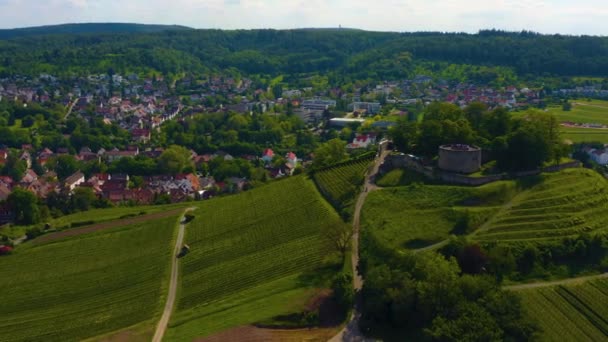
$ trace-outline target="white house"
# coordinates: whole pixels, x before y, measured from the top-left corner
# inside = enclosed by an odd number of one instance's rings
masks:
[[[68,177],[65,181],[65,187],[72,191],[79,185],[85,182],[85,178],[84,174],[79,171],[74,174]]]
[[[352,143],[347,146],[347,147],[352,149],[363,148],[367,148],[371,145],[375,144],[376,142],[376,136],[373,134],[365,134],[361,135],[358,135],[354,138]]]

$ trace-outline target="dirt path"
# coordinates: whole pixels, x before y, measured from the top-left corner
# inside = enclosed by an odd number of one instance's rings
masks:
[[[374,183],[376,174],[385,158],[390,152],[385,150],[386,145],[381,145],[379,155],[376,159],[373,166],[369,170],[366,176],[363,190],[360,194],[357,200],[353,216],[353,231],[351,253],[351,259],[353,278],[353,287],[355,291],[356,297],[352,315],[350,320],[345,327],[336,335],[329,340],[330,342],[347,341],[367,341],[359,329],[358,324],[360,313],[361,302],[360,291],[363,285],[363,279],[358,271],[359,259],[359,245],[360,217],[362,208],[369,193],[379,189]]]
[[[42,244],[61,239],[90,233],[101,230],[125,226],[168,217],[176,215],[183,212],[183,208],[179,208],[163,212],[160,212],[123,219],[108,221],[95,224],[81,228],[75,228],[48,234],[42,236],[33,240],[33,244]]]
[[[179,265],[178,262],[178,255],[183,244],[185,225],[185,217],[182,217],[180,224],[172,258],[172,262],[171,277],[169,287],[169,291],[163,313],[159,322],[152,340],[154,342],[161,342],[167,328],[173,309],[175,302],[177,289]],[[194,208],[190,208],[185,211],[188,212],[195,209]]]
[[[65,116],[64,115],[64,120],[67,120],[68,116],[72,113],[73,109],[77,102],[78,102],[79,98],[76,98],[70,105],[68,110]]]
[[[608,278],[608,273],[602,273],[604,274],[589,276],[585,276],[554,281],[538,282],[537,283],[521,284],[504,286],[503,289],[511,290],[515,291],[529,289],[562,285],[582,283],[591,280],[604,278]]]

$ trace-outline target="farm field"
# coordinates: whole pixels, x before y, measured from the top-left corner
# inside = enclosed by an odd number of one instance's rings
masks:
[[[535,240],[557,239],[572,235],[605,229],[605,222],[608,216],[608,183],[598,174],[590,170],[582,169],[569,169],[553,174],[544,174],[540,182],[518,195],[510,207],[493,217],[485,229],[476,234],[475,239],[483,241],[494,241],[511,242]]]
[[[362,231],[370,234],[385,246],[395,249],[412,249],[424,247],[445,239],[452,234],[464,234],[478,227],[487,219],[499,210],[500,206],[516,193],[516,186],[514,182],[497,182],[476,188],[455,186],[422,185],[418,184],[375,191],[369,194],[362,211]],[[466,227],[459,227],[458,222],[466,222]]]
[[[553,113],[559,122],[591,123],[596,123],[608,125],[608,101],[592,100],[593,101],[580,100],[571,100],[572,107],[570,111],[563,111],[561,107],[548,107],[548,112]]]
[[[361,185],[363,185],[365,173],[371,162],[373,155],[369,156],[371,157],[342,163],[324,170],[315,172],[313,178],[319,189],[322,194],[327,197],[328,201],[333,204],[336,208],[345,208],[353,205]]]
[[[301,305],[319,284],[304,275],[320,267],[329,251],[322,234],[323,230],[332,225],[341,223],[340,219],[331,206],[325,202],[312,183],[302,175],[286,179],[234,196],[216,199],[199,204],[195,217],[186,230],[186,242],[192,249],[182,260],[182,279],[176,311],[172,317],[166,339],[172,341],[191,340],[198,337],[204,337],[230,328],[250,324],[271,318],[277,315],[302,311]],[[339,270],[343,265],[336,265]]]
[[[70,228],[81,227],[93,224],[120,219],[168,211],[180,208],[184,208],[188,205],[184,203],[150,206],[120,207],[101,209],[93,209],[88,211],[76,213],[45,221],[51,225],[51,228],[58,230],[64,230]],[[6,235],[11,238],[18,238],[24,235],[27,229],[40,225],[32,226],[13,226],[0,228],[0,236]]]
[[[4,289],[0,293],[0,327],[3,341],[43,340],[52,341],[80,340],[110,333],[135,326],[147,325],[151,330],[164,305],[177,216],[164,219],[82,235],[48,244],[36,245],[25,244],[18,247],[12,256],[0,258],[0,287]]]
[[[563,139],[571,141],[572,143],[591,142],[608,143],[608,129],[595,129],[589,128],[567,127],[560,127],[561,135]]]
[[[545,288],[531,289],[517,291],[521,298],[524,309],[528,311],[531,317],[535,317],[542,330],[540,341],[603,341],[608,340],[608,279],[598,279],[579,284],[565,285]]]

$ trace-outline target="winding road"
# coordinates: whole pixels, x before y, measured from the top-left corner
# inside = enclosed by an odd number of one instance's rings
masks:
[[[350,320],[344,328],[335,336],[329,340],[330,342],[351,341],[373,341],[365,338],[359,329],[358,322],[360,315],[361,300],[360,291],[363,285],[363,277],[358,273],[359,257],[359,243],[360,221],[361,211],[368,194],[373,191],[379,189],[374,183],[374,179],[378,171],[380,166],[390,151],[386,151],[386,144],[381,144],[378,155],[374,162],[374,164],[369,170],[365,178],[363,189],[358,198],[355,206],[355,210],[353,216],[353,230],[351,254],[351,259],[353,279],[353,287],[356,295],[355,303]]]
[[[169,291],[162,316],[156,328],[152,342],[161,342],[167,328],[173,309],[175,303],[178,281],[178,276],[179,266],[177,257],[183,244],[185,227],[185,213],[193,210],[196,208],[188,208],[183,216],[182,216],[174,249],[172,256],[172,262],[171,277],[169,287]]]

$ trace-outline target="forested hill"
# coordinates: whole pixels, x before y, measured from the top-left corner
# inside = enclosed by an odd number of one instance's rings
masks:
[[[528,32],[512,33],[497,31],[482,31],[477,34],[451,33],[397,33],[331,29],[301,30],[168,30],[150,33],[59,34],[42,36],[31,36],[0,40],[0,73],[38,74],[44,72],[59,74],[79,74],[95,72],[107,72],[109,67],[120,73],[151,71],[176,74],[183,72],[201,73],[227,69],[244,74],[287,74],[322,73],[334,78],[369,78],[392,79],[445,69],[450,64],[471,67],[481,80],[492,80],[508,73],[561,76],[608,76],[608,37],[542,35]]]
[[[125,23],[85,23],[81,24],[67,24],[44,26],[10,29],[0,29],[0,39],[10,39],[20,37],[34,36],[54,34],[90,34],[113,33],[150,33],[171,30],[189,30],[190,28],[184,26],[172,25],[152,25]]]

